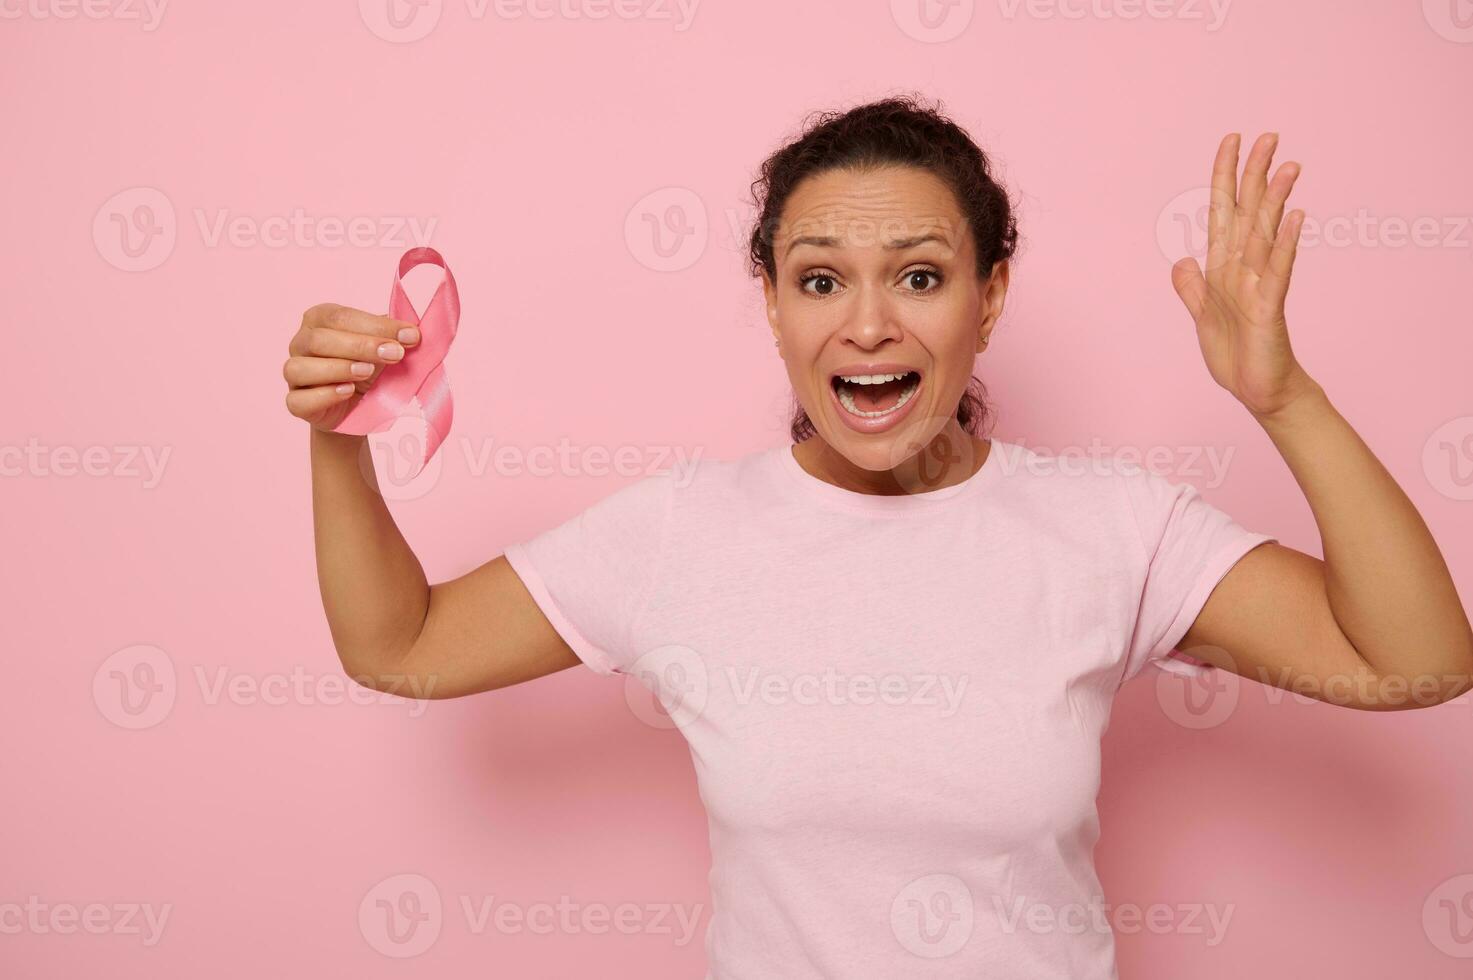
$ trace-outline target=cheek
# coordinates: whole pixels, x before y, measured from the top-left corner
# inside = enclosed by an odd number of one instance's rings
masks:
[[[797,378],[811,372],[834,329],[822,316],[799,308],[795,312],[789,307],[780,310],[778,315],[781,340],[781,352],[790,374]]]
[[[935,309],[935,315],[922,318],[913,327],[912,332],[927,348],[936,360],[938,368],[949,373],[954,371],[969,374],[973,368],[979,327],[979,319],[968,315],[963,309]]]

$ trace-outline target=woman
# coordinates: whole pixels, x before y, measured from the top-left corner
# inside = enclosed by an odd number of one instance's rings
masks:
[[[1237,182],[1239,137],[1223,139],[1214,162],[1207,270],[1186,258],[1172,269],[1173,284],[1193,318],[1209,372],[1263,427],[1297,480],[1322,532],[1324,562],[1243,528],[1188,486],[1125,465],[1080,469],[980,434],[986,410],[971,373],[1002,313],[1016,234],[1010,202],[969,135],[935,110],[908,99],[890,99],[819,117],[762,165],[750,258],[798,404],[793,443],[731,461],[703,463],[687,484],[666,473],[631,484],[463,577],[431,586],[376,490],[359,475],[360,439],[331,431],[383,367],[418,339],[413,327],[337,305],[313,307],[290,345],[288,409],[310,423],[316,544],[323,601],[343,667],[363,683],[410,673],[437,698],[501,688],[583,662],[599,673],[637,675],[657,692],[689,742],[711,827],[713,912],[705,942],[713,978],[979,976],[1026,978],[1114,977],[1113,934],[1097,918],[1101,889],[1093,867],[1100,740],[1116,690],[1149,663],[1187,672],[1225,669],[1353,709],[1386,710],[1439,704],[1469,687],[1473,633],[1437,547],[1412,504],[1292,354],[1283,309],[1303,213],[1282,214],[1299,166],[1286,162],[1268,179],[1275,137],[1258,139]]]

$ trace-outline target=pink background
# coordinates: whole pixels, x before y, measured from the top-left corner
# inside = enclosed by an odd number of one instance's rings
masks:
[[[742,261],[747,186],[759,161],[811,111],[913,89],[937,98],[990,151],[1017,197],[1025,240],[1005,321],[979,367],[1001,416],[996,436],[1044,448],[1163,449],[1165,468],[1248,525],[1319,555],[1313,519],[1271,443],[1207,373],[1168,275],[1169,261],[1202,244],[1199,208],[1214,146],[1225,131],[1282,132],[1281,158],[1304,164],[1295,200],[1310,216],[1289,309],[1296,352],[1417,503],[1466,591],[1473,580],[1473,404],[1469,400],[1473,144],[1463,102],[1473,80],[1473,32],[1466,3],[1236,0],[1218,25],[1206,3],[1162,0],[1135,20],[1131,2],[958,4],[928,31],[917,2],[701,3],[687,25],[671,3],[571,0],[552,18],[463,0],[427,0],[400,31],[388,26],[386,1],[167,5],[156,22],[141,4],[28,0],[5,5],[0,48],[6,409],[1,427],[6,655],[0,905],[45,905],[40,925],[0,914],[0,972],[9,977],[312,976],[701,976],[708,897],[705,822],[683,741],[630,708],[621,685],[577,668],[516,688],[451,702],[348,702],[315,590],[305,426],[285,414],[280,366],[301,310],[324,299],[381,310],[412,218],[457,271],[466,313],[449,364],[458,415],[438,468],[407,485],[384,476],[396,516],[434,581],[460,574],[639,475],[599,472],[589,450],[630,452],[642,471],[667,465],[666,449],[729,458],[784,439],[787,385]],[[1464,977],[1473,965],[1470,702],[1383,716],[1336,709],[1244,681],[1212,694],[1153,670],[1122,692],[1107,739],[1099,867],[1111,903],[1232,908],[1222,942],[1180,916],[1169,934],[1119,934],[1121,976]],[[524,910],[565,897],[579,909],[661,905],[700,912],[695,935],[500,928],[465,915],[490,900]],[[374,924],[408,876],[441,898],[412,959]],[[296,212],[311,220],[366,221],[370,240],[345,245],[320,224],[284,241],[271,235]],[[576,462],[535,476],[493,462],[497,446],[517,458],[567,442]],[[132,903],[170,912],[156,943],[117,910]],[[655,242],[647,214],[693,231]],[[1195,453],[1232,454],[1223,478]],[[1435,229],[1409,244],[1397,223]],[[91,903],[101,935],[76,926]]]

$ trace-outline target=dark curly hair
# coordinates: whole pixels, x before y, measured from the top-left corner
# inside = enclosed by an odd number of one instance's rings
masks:
[[[965,130],[942,114],[939,101],[932,107],[916,96],[898,96],[863,104],[844,111],[812,112],[805,121],[800,135],[766,158],[751,189],[757,220],[750,237],[750,275],[777,280],[772,239],[793,189],[807,177],[838,169],[868,170],[892,164],[926,169],[950,188],[974,238],[978,278],[987,279],[996,262],[1013,257],[1018,247],[1015,211],[1006,191],[994,177],[990,161]],[[984,386],[974,375],[959,402],[956,417],[964,431],[977,436],[989,414]],[[789,433],[796,444],[813,435],[816,430],[795,395]]]

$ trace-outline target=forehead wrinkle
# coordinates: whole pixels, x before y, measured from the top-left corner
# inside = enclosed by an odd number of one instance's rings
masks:
[[[799,204],[801,209],[786,222],[792,229],[782,244],[784,257],[801,247],[844,248],[852,237],[864,239],[854,247],[883,244],[887,251],[896,251],[934,242],[951,256],[960,254],[949,233],[959,220],[949,191],[933,178],[925,175],[921,189],[899,189],[891,179],[878,180],[869,175],[847,179],[841,186],[833,186],[831,175],[825,175],[825,183],[804,188],[794,196],[810,199]]]
[[[923,233],[899,239],[892,239],[884,243],[886,250],[901,250],[929,243],[938,244],[950,251],[954,251],[946,238],[938,233]],[[831,236],[804,235],[793,239],[787,244],[790,250],[801,245],[820,247],[842,247],[844,243],[841,239]]]
[[[956,251],[942,234],[931,232],[924,232],[919,234],[886,241],[883,246],[886,251],[893,252],[902,251],[928,244],[933,244],[943,249],[948,256],[954,256]],[[844,248],[843,240],[834,236],[820,235],[802,235],[792,238],[785,246],[785,254],[790,255],[799,247],[828,248]]]

